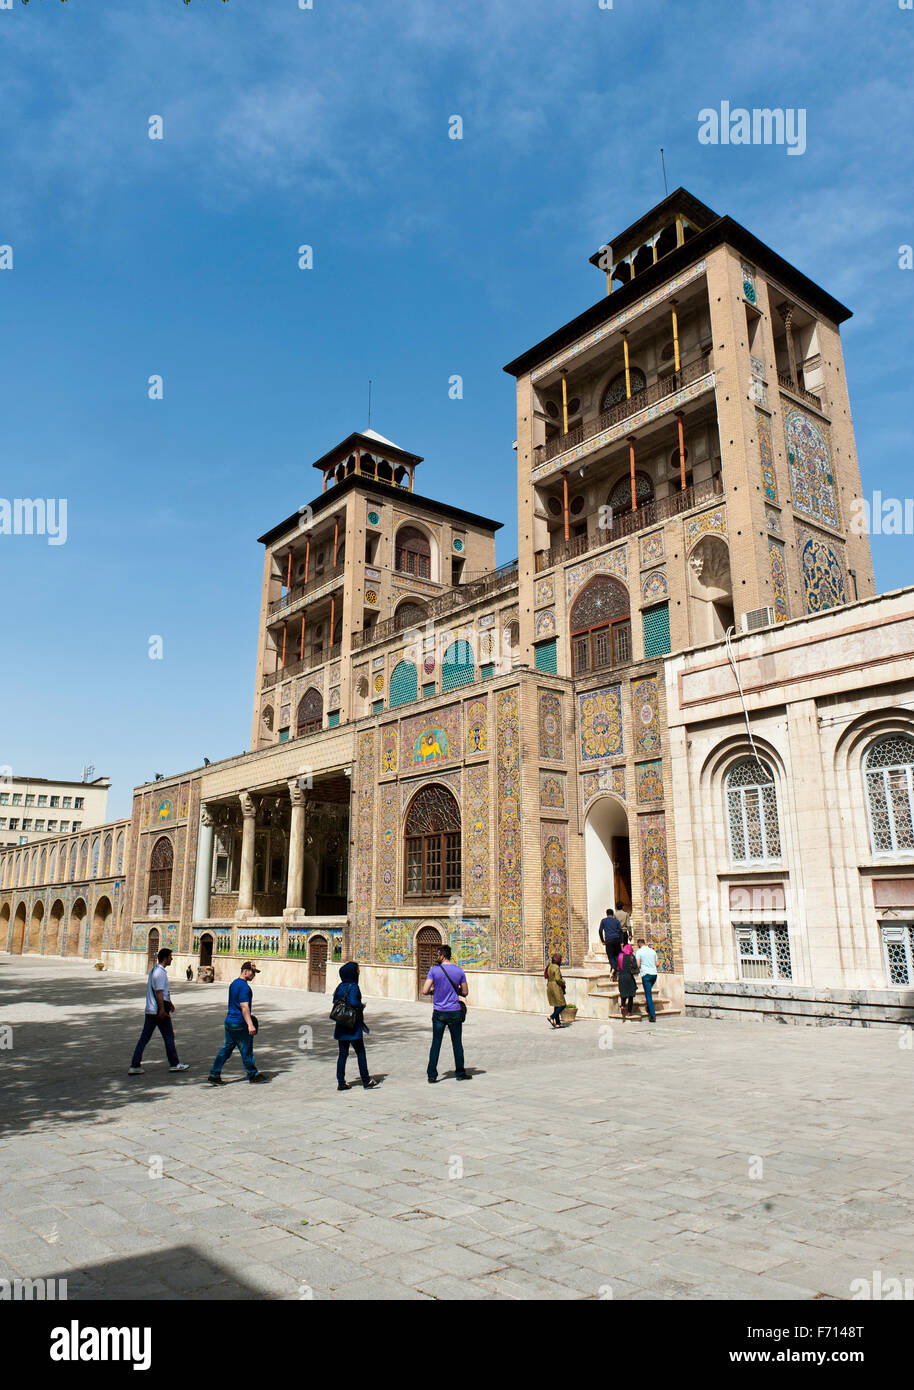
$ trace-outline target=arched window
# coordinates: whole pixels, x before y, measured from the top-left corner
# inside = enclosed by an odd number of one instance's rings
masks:
[[[431,552],[430,543],[426,535],[415,527],[404,527],[398,532],[396,540],[396,570],[407,572],[420,578],[429,579],[431,575]]]
[[[442,675],[441,690],[446,691],[474,682],[475,672],[473,654],[468,641],[461,639],[452,643],[445,652],[442,664]]]
[[[626,377],[624,371],[615,376],[607,386],[601,404],[601,412],[605,411],[627,399]],[[636,367],[630,367],[629,376],[632,397],[646,388],[646,378],[644,372]]]
[[[423,604],[411,601],[405,601],[399,605],[394,616],[394,627],[397,631],[412,627],[417,627],[425,623],[426,615],[426,609]]]
[[[630,474],[625,474],[614,485],[607,499],[608,504],[614,515],[619,512],[630,511],[632,507],[631,483]],[[648,474],[637,471],[635,477],[635,500],[638,509],[654,501],[654,490],[652,481]]]
[[[73,841],[70,848],[69,858],[68,877],[69,881],[73,881],[76,876],[76,870],[78,847],[78,843]]]
[[[726,791],[731,858],[734,863],[751,863],[775,860],[781,856],[776,789],[772,774],[767,766],[754,758],[748,757],[739,761],[730,769],[726,779]]]
[[[914,851],[914,739],[901,734],[894,734],[879,740],[870,747],[865,760],[865,781],[873,853],[900,853]]]
[[[124,861],[125,837],[123,830],[118,836],[116,846],[116,856],[115,873],[122,873]]]
[[[105,837],[102,856],[101,873],[102,877],[106,877],[109,873],[111,865],[111,859],[113,843],[112,836],[113,835],[109,834]]]
[[[420,790],[410,803],[405,824],[405,891],[407,896],[427,897],[461,892],[461,839],[459,806],[453,796],[444,786],[433,784]]]
[[[38,863],[39,856],[37,851],[32,853],[31,869],[31,873],[29,881],[30,885],[35,885]]]
[[[155,843],[150,860],[148,899],[150,914],[159,911],[163,913],[168,912],[170,905],[171,888],[173,865],[173,847],[168,837],[162,837]]]
[[[400,661],[394,668],[391,674],[389,686],[389,706],[392,708],[418,700],[418,674],[417,667],[410,661]]]
[[[570,620],[573,671],[576,675],[621,664],[631,659],[631,636],[630,603],[628,591],[620,581],[609,576],[597,576],[589,582],[572,606]]]
[[[42,849],[40,857],[38,881],[41,883],[45,882],[46,849]]]
[[[79,878],[84,878],[87,874],[88,865],[89,845],[89,841],[83,841],[80,849],[79,862]]]
[[[100,837],[96,836],[93,840],[91,854],[91,877],[97,877],[98,873],[100,857],[100,845],[101,847]]]
[[[319,731],[322,727],[323,717],[323,700],[321,694],[315,689],[311,688],[304,695],[298,705],[296,731],[298,736]]]
[[[48,865],[48,882],[52,884],[55,880],[57,861],[57,846],[55,845],[51,850]]]

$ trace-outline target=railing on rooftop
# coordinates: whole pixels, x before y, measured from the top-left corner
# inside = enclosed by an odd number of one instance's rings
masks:
[[[633,416],[648,406],[676,393],[708,373],[710,369],[710,353],[705,353],[681,366],[679,373],[667,374],[637,393],[604,411],[594,420],[584,423],[565,434],[559,434],[546,442],[542,455],[537,455],[537,463],[550,460],[607,429]]]
[[[513,585],[517,580],[518,564],[516,559],[494,570],[479,572],[479,576],[466,583],[455,586],[439,596],[424,602],[424,618],[431,619],[441,617],[456,609],[468,606]],[[357,651],[368,645],[385,640],[398,632],[414,629],[418,625],[415,616],[406,615],[402,618],[395,616],[361,632],[354,633],[352,639],[352,650]]]
[[[723,493],[722,480],[719,474],[712,478],[673,492],[667,497],[647,504],[634,511],[625,511],[614,515],[611,526],[599,528],[593,536],[581,535],[559,543],[548,550],[536,552],[536,571],[539,572],[595,549],[599,548],[688,510]]]

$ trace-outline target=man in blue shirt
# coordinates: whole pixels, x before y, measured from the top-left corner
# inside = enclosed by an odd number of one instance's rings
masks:
[[[615,979],[618,963],[618,957],[624,943],[624,932],[621,924],[614,914],[611,907],[607,907],[605,916],[601,921],[599,928],[599,936],[604,945],[609,962]]]
[[[445,1029],[449,1030],[453,1049],[457,1080],[471,1079],[465,1069],[462,1039],[462,1025],[465,1006],[461,1006],[461,997],[469,995],[465,973],[461,967],[451,963],[451,946],[442,944],[438,949],[438,963],[430,969],[422,991],[424,995],[434,993],[433,1036],[427,1067],[428,1083],[433,1084],[438,1081],[437,1066]]]
[[[259,970],[248,960],[242,964],[239,978],[233,981],[229,988],[228,1009],[225,1020],[225,1041],[212,1066],[208,1081],[213,1085],[224,1085],[221,1075],[222,1068],[237,1045],[250,1083],[263,1082],[268,1079],[256,1068],[253,1050],[253,1039],[257,1030],[250,1008],[253,997],[251,982]]]
[[[655,1024],[656,1020],[652,991],[657,979],[657,953],[652,947],[647,946],[643,940],[638,939],[636,957],[638,961],[650,1022]]]

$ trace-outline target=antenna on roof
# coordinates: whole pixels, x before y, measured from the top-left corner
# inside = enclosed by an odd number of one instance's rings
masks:
[[[371,379],[369,379],[368,388],[368,428],[371,424],[371,400],[372,384]]]
[[[667,178],[665,169],[664,152],[663,147],[660,147],[660,153],[664,184],[665,196],[668,196]]]

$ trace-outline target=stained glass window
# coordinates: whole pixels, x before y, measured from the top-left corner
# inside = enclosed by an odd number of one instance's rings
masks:
[[[786,924],[741,924],[735,927],[740,979],[792,980],[792,969],[788,929]]]
[[[773,777],[767,766],[753,758],[746,758],[735,764],[727,775],[726,788],[731,857],[734,863],[758,862],[777,859],[781,856],[776,790]]]
[[[156,843],[153,849],[150,862],[148,898],[151,912],[156,910],[164,913],[169,910],[173,864],[173,849],[171,843],[166,837],[162,837]]]
[[[914,739],[898,734],[883,738],[872,745],[865,759],[865,779],[873,853],[902,853],[914,850]]]
[[[297,716],[296,735],[300,736],[318,731],[322,728],[323,714],[323,699],[320,693],[315,689],[311,688],[304,695],[298,705]]]
[[[614,377],[606,388],[601,405],[601,412],[609,409],[627,399],[626,377],[624,371]],[[629,373],[629,380],[632,397],[646,388],[646,378],[644,372],[636,367],[631,367]]]
[[[410,803],[405,826],[405,879],[407,895],[422,896],[457,893],[461,886],[461,840],[459,807],[453,795],[442,785],[433,784],[420,790]]]
[[[430,565],[431,551],[429,539],[421,531],[414,527],[404,527],[398,532],[396,540],[396,570],[407,572],[421,578],[430,579]]]
[[[632,502],[630,474],[626,473],[615,483],[606,501],[613,514],[631,510]],[[650,478],[645,472],[635,472],[635,500],[638,508],[645,506],[654,500],[654,488]]]
[[[603,575],[590,581],[572,606],[570,620],[573,673],[579,674],[621,664],[631,659],[630,601],[627,589],[619,580]]]

